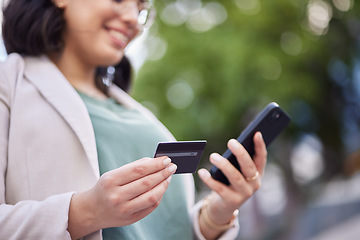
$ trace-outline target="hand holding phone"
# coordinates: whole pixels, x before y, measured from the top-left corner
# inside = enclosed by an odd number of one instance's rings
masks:
[[[255,152],[254,147],[253,138],[255,133],[259,131],[261,132],[266,146],[268,146],[287,126],[290,122],[290,118],[286,112],[281,109],[277,103],[273,102],[265,107],[257,116],[245,129],[240,135],[237,139],[244,147],[252,158]],[[209,170],[213,178],[227,185],[231,184],[230,183],[224,174],[215,166],[214,166]],[[236,158],[228,148],[222,156],[226,158],[241,172],[239,164]]]

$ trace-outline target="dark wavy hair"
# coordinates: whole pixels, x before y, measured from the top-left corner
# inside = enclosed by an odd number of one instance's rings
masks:
[[[63,9],[57,8],[51,0],[9,0],[3,9],[3,15],[2,34],[5,47],[8,54],[13,53],[18,53],[22,55],[39,56],[37,55],[46,54],[50,52],[61,52],[64,46],[63,33],[66,23],[63,14]],[[131,64],[125,56],[120,63],[114,66],[115,70],[113,77],[113,83],[117,85],[125,91],[129,90],[132,74]],[[107,94],[107,86],[103,84],[103,80],[107,73],[106,67],[99,67],[96,72],[95,80],[97,85],[103,92]]]

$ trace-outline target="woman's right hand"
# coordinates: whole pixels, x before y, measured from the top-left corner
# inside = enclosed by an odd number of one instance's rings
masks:
[[[176,170],[176,165],[172,163],[170,159],[166,157],[161,157],[157,158],[144,158],[123,166],[117,169],[107,172],[101,176],[95,186],[88,191],[74,194],[70,204],[68,230],[73,240],[101,229],[111,227],[116,227],[128,225],[138,221],[152,212],[159,204],[169,184],[171,177]]]

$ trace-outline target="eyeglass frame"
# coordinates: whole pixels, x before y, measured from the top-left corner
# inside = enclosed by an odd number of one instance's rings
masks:
[[[142,1],[136,0],[138,12],[138,25],[144,28],[149,28],[154,22],[156,18],[156,10],[154,6],[152,5],[150,1]],[[122,0],[118,1],[114,0],[111,0],[114,5],[114,11],[115,11],[120,15],[124,13],[128,10],[130,9],[129,4],[130,2],[134,2],[135,1],[127,0]],[[120,6],[125,4],[126,2],[127,4],[128,5],[121,7],[124,9],[119,9]],[[139,4],[142,4],[142,7],[139,7]],[[143,19],[143,21],[140,20]]]

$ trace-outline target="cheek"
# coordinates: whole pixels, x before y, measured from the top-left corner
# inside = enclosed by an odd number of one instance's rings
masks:
[[[81,0],[75,1],[71,0],[68,6],[64,12],[64,16],[67,26],[70,31],[91,32],[103,25],[103,23],[109,19],[113,14],[113,10],[111,5],[106,3],[109,1],[99,0]]]
[[[82,14],[80,13],[78,17],[68,18],[67,21],[67,25],[64,33],[64,37],[65,45],[70,47],[75,50],[86,49],[91,50],[100,47],[106,39],[107,33],[104,27],[104,21],[101,17],[97,16],[93,16],[89,14]]]
[[[65,11],[64,15],[67,26],[64,35],[65,47],[79,57],[85,61],[89,61],[93,64],[100,65],[110,65],[119,62],[123,56],[123,49],[117,49],[113,47],[107,31],[104,24],[113,19],[113,9],[106,5],[104,0],[85,0],[89,2],[89,4],[82,6],[75,2],[81,2],[81,0],[71,2],[73,2]]]

